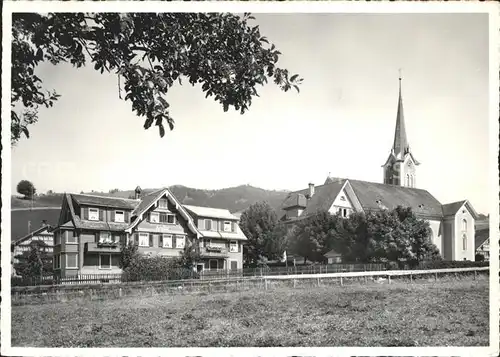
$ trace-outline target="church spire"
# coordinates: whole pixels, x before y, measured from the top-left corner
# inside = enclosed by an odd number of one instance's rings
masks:
[[[399,159],[403,158],[405,154],[410,151],[409,145],[406,133],[404,118],[402,97],[401,88],[401,72],[400,70],[399,79],[399,95],[397,113],[395,132],[394,141],[392,149],[393,154]]]

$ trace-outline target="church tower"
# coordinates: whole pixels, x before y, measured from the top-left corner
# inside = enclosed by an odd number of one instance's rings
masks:
[[[416,168],[419,164],[412,155],[407,138],[404,119],[402,95],[401,90],[401,74],[399,80],[399,95],[394,140],[392,148],[388,158],[383,166],[383,180],[384,184],[389,184],[407,187],[416,187]]]

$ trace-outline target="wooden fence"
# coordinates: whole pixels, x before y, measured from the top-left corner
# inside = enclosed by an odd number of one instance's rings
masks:
[[[476,279],[479,274],[489,274],[489,267],[478,267],[474,268],[463,268],[420,270],[405,270],[311,274],[283,275],[271,275],[259,277],[232,277],[224,279],[200,280],[157,281],[153,282],[128,282],[116,284],[106,284],[100,283],[88,284],[12,287],[11,292],[11,300],[13,305],[31,304],[62,302],[75,299],[94,300],[112,299],[116,298],[140,296],[153,296],[161,294],[171,295],[208,293],[262,289],[268,290],[280,286],[313,288],[317,286],[343,286],[347,284],[359,284],[382,283],[391,284],[391,281],[396,279],[405,283],[411,283],[420,279],[437,279],[446,275],[457,276],[469,275]]]

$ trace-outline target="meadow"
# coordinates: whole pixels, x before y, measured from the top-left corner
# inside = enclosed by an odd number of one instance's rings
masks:
[[[204,292],[181,295],[157,295],[97,301],[71,301],[64,303],[12,306],[12,346],[21,347],[176,347],[305,346],[485,346],[489,344],[489,312],[488,279],[465,279],[430,282],[424,280],[418,283],[396,282],[389,284],[322,286],[311,288],[297,288],[277,286],[269,290],[230,291],[211,294]]]

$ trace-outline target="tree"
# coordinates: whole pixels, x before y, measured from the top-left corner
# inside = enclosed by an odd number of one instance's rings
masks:
[[[29,199],[33,198],[36,192],[36,188],[34,187],[33,183],[27,180],[21,180],[18,184],[16,190],[17,188],[17,192],[25,196],[25,198]]]
[[[131,265],[132,262],[139,257],[138,248],[139,247],[135,244],[123,244],[121,250],[120,254],[119,267],[124,270]]]
[[[304,263],[308,260],[313,261],[320,261],[325,260],[323,256],[327,251],[329,246],[333,246],[333,236],[336,232],[332,231],[335,225],[335,216],[330,215],[327,211],[318,211],[317,213],[297,222],[293,230],[293,236],[291,245],[293,253],[304,258]]]
[[[243,114],[248,110],[254,97],[258,95],[257,86],[265,84],[270,79],[284,91],[294,88],[298,91],[302,79],[296,74],[290,76],[288,70],[276,67],[281,53],[260,32],[258,26],[251,26],[252,16],[218,13],[54,13],[45,14],[15,13],[12,19],[12,42],[11,141],[14,145],[23,134],[29,138],[28,126],[37,122],[39,106],[51,107],[61,95],[43,90],[42,80],[34,74],[37,65],[46,60],[53,64],[68,62],[78,68],[86,65],[90,62],[96,71],[116,73],[118,79],[118,97],[131,102],[133,112],[145,119],[144,128],[148,130],[153,124],[157,126],[161,137],[165,135],[165,122],[172,131],[175,121],[169,111],[169,104],[165,98],[168,91],[177,81],[181,84],[183,76],[191,85],[200,84],[207,97],[212,96],[226,111],[231,107]]]
[[[263,257],[271,260],[276,259],[280,259],[286,246],[286,229],[278,221],[276,213],[270,205],[266,202],[256,202],[241,214],[239,226],[249,241],[244,245],[244,258],[247,265],[255,266]]]
[[[181,267],[188,269],[193,269],[197,261],[198,262],[200,258],[199,252],[196,248],[196,245],[189,242],[185,245],[184,249],[181,253],[181,255],[179,263]]]

